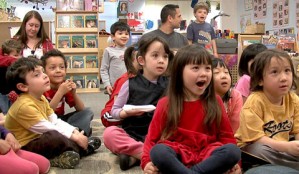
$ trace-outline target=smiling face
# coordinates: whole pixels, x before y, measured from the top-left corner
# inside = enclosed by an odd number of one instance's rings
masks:
[[[205,64],[199,64],[201,65],[193,64],[188,64],[184,67],[183,72],[183,82],[184,86],[185,100],[190,101],[194,101],[199,99],[209,85],[211,81],[212,75],[211,65]]]
[[[214,87],[216,93],[221,96],[221,97],[225,95],[226,92],[230,89],[231,85],[231,75],[230,77],[229,71],[226,67],[218,65],[217,67],[213,69],[213,73]]]
[[[117,30],[115,33],[115,35],[112,35],[112,40],[113,38],[114,42],[117,46],[124,47],[127,43],[129,39],[129,32],[127,31],[123,31]]]
[[[21,90],[33,96],[38,99],[40,99],[41,95],[45,92],[49,90],[50,90],[50,82],[48,76],[42,71],[44,71],[42,67],[41,66],[37,66],[34,71],[31,71],[27,73],[25,77],[26,83],[27,84],[17,84],[20,85],[22,89]]]
[[[151,44],[147,49],[147,51],[145,55],[145,57],[139,56],[138,59],[139,64],[143,67],[143,76],[147,78],[147,79],[151,81],[153,80],[157,80],[158,77],[164,74],[167,68],[169,59],[168,60],[168,55],[165,51],[164,49],[164,45],[160,42],[159,41],[155,41],[151,43]]]
[[[39,20],[33,17],[34,18],[32,18],[29,20],[28,21],[26,24],[26,28],[25,28],[27,36],[27,37],[32,38],[36,38],[38,33],[40,29],[41,24],[40,24]]]
[[[200,8],[200,9],[197,10],[195,14],[194,12],[194,15],[196,19],[196,21],[200,23],[204,23],[208,14],[207,10],[205,9]]]
[[[287,94],[291,88],[293,79],[293,76],[291,66],[287,58],[280,58],[272,57],[269,66],[266,66],[264,70],[263,79],[260,83],[259,85],[263,87],[263,91],[269,100],[274,104],[281,104],[283,96]]]
[[[56,56],[58,57],[49,57],[46,61],[45,71],[46,73],[49,77],[51,84],[51,88],[58,89],[59,85],[63,82],[65,81],[66,71],[65,63],[62,57]]]

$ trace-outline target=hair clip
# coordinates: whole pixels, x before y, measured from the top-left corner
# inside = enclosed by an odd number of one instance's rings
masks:
[[[136,44],[134,47],[135,52],[136,51],[138,51],[138,46]]]

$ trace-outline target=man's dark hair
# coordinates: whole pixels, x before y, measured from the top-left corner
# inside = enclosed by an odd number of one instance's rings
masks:
[[[169,15],[173,18],[175,17],[176,13],[176,9],[180,8],[178,7],[180,6],[172,4],[168,4],[166,5],[162,8],[160,16],[162,24],[163,23],[165,23],[166,22]]]

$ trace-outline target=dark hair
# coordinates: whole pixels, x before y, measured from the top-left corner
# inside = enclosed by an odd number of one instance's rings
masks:
[[[52,49],[54,50],[51,50],[45,53],[41,58],[42,63],[44,68],[45,68],[47,63],[47,59],[51,57],[58,57],[62,58],[64,62],[65,68],[67,67],[67,61],[63,53],[57,49]]]
[[[129,25],[123,22],[119,21],[111,25],[110,30],[111,34],[114,35],[116,35],[114,34],[118,31],[128,31],[126,32],[130,33],[130,29]]]
[[[26,84],[26,76],[29,72],[34,71],[36,67],[41,66],[42,66],[42,64],[40,60],[35,58],[20,58],[10,66],[8,68],[6,74],[7,84],[9,84],[9,88],[12,90],[13,90],[18,94],[23,93],[23,91],[21,91],[17,88],[17,84],[20,83]]]
[[[238,70],[239,76],[246,75],[250,75],[249,73],[248,64],[250,60],[254,59],[255,56],[259,53],[265,50],[267,50],[267,47],[264,45],[260,43],[254,43],[256,44],[252,44],[246,47],[243,51],[240,58]]]
[[[165,128],[162,133],[162,138],[166,139],[172,135],[178,126],[183,109],[183,104],[186,93],[185,92],[184,85],[183,72],[186,65],[192,64],[201,65],[201,64],[212,65],[212,60],[211,62],[212,55],[207,52],[204,48],[198,45],[188,45],[179,49],[175,56],[173,60],[172,67],[174,71],[172,71],[168,88],[168,108],[166,112],[167,117],[166,124]],[[213,83],[212,79],[209,85],[204,92],[200,97],[200,100],[202,100],[205,116],[203,126],[207,127],[213,124],[214,121],[216,120],[217,125],[219,126],[221,119],[221,110],[219,106],[217,101]]]
[[[5,54],[9,54],[14,51],[18,52],[16,53],[20,53],[20,52],[22,49],[22,44],[20,43],[21,42],[15,39],[8,39],[10,40],[6,40],[2,45],[2,52],[3,56]]]
[[[173,18],[175,18],[176,13],[176,9],[180,8],[178,7],[180,6],[172,4],[169,4],[165,5],[162,9],[160,14],[161,22],[161,23],[165,23],[166,22],[169,15]]]
[[[193,9],[193,13],[196,13],[198,9],[204,9],[208,12],[206,13],[209,13],[209,7],[207,3],[203,2],[200,2],[196,4],[195,5]]]
[[[47,40],[50,39],[45,31],[43,24],[43,20],[40,14],[36,11],[32,10],[32,11],[27,12],[27,14],[25,15],[20,28],[14,37],[21,41],[21,42],[23,45],[23,47],[26,47],[27,43],[26,25],[29,20],[33,18],[37,19],[40,23],[40,27],[38,33],[37,32],[37,37],[41,39],[35,46],[36,49],[38,47]]]
[[[135,44],[131,46],[126,49],[124,55],[124,59],[125,65],[127,69],[127,73],[130,74],[136,75],[138,71],[139,70],[135,68],[133,64],[134,59],[137,59],[137,57],[135,53],[135,52],[139,50],[135,49],[137,48],[137,44]]]
[[[230,71],[228,67],[222,59],[218,58],[212,58],[212,69],[219,67],[217,66],[222,67],[228,70],[230,78],[232,79],[232,76]],[[223,95],[222,100],[224,102],[228,102],[231,97],[231,91],[230,89]]]
[[[255,58],[253,63],[251,67],[251,72],[250,89],[253,91],[260,91],[264,89],[262,88],[264,87],[260,86],[260,82],[263,81],[263,77],[265,72],[265,70],[269,65],[271,61],[271,59],[276,58],[281,60],[285,58],[286,59],[287,59],[290,64],[293,77],[292,82],[292,88],[295,89],[297,88],[295,81],[297,78],[293,64],[291,58],[286,52],[276,49],[269,49],[258,54]]]
[[[168,58],[169,62],[171,62],[174,56],[172,51],[170,49],[167,43],[163,38],[159,36],[154,36],[156,37],[143,37],[140,41],[139,39],[138,46],[138,56],[141,56],[145,58],[146,52],[147,54],[148,49],[153,42],[157,41],[161,43],[162,43],[163,46],[166,54],[168,54]]]

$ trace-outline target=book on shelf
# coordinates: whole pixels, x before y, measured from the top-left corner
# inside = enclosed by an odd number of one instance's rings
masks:
[[[72,80],[73,79],[72,75],[66,74],[66,75],[65,79],[68,80]]]
[[[72,57],[70,56],[65,56],[67,64],[67,69],[73,68],[72,67]]]
[[[95,15],[86,15],[85,18],[85,27],[88,28],[97,28],[98,24],[97,23],[97,16]]]
[[[74,75],[73,77],[73,81],[76,85],[77,90],[78,89],[83,88],[85,88],[85,79],[83,75]]]
[[[98,82],[98,76],[96,75],[86,75],[85,78],[86,76],[85,83],[86,81],[85,88],[97,88],[99,87]]]
[[[82,55],[75,55],[73,56],[72,57],[72,68],[84,68],[85,66],[84,56]]]
[[[278,41],[278,37],[274,35],[263,35],[262,38],[262,44],[263,44],[269,49],[273,49],[277,47]]]
[[[58,48],[70,48],[71,42],[71,36],[69,35],[58,35]]]
[[[85,60],[86,58],[86,68],[98,68],[98,59],[97,55],[86,55]]]
[[[82,15],[72,15],[71,18],[71,28],[84,28],[84,16]]]
[[[84,48],[84,35],[72,35],[71,40],[72,38],[71,47],[74,48]]]
[[[58,22],[57,24],[57,28],[70,28],[70,16],[68,15],[62,15],[58,14],[57,17]]]
[[[85,45],[85,47],[88,48],[98,48],[97,39],[99,38],[97,38],[98,36],[94,34],[89,34],[91,35],[85,35],[85,42],[86,40]]]
[[[92,0],[85,0],[85,11],[92,11]]]
[[[58,8],[55,10],[60,11],[79,11],[84,10],[84,0],[57,0],[56,8]]]
[[[104,0],[98,0],[98,12],[103,13],[104,13]]]

